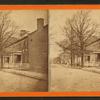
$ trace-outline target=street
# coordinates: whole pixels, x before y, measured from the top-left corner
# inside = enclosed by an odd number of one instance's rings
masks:
[[[39,91],[46,91],[45,86],[46,88],[46,81],[38,80],[36,79],[23,76],[14,74],[1,71],[0,72],[0,92],[32,92],[36,91],[34,92]]]
[[[100,74],[92,72],[86,71],[79,69],[74,69],[66,67],[65,67],[62,65],[52,64],[50,67],[51,71],[50,72],[51,77],[50,75],[50,82],[51,82],[49,90],[52,91],[61,92],[65,91],[64,92],[66,91],[67,92],[74,92],[85,91],[83,92],[88,91],[100,91]]]

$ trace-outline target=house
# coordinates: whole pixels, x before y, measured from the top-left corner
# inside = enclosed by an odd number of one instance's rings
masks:
[[[99,68],[100,64],[100,40],[98,39],[90,45],[88,45],[90,46],[86,48],[89,50],[90,50],[90,52],[86,54],[85,53],[84,61],[84,65],[87,66],[98,66]]]
[[[48,51],[48,25],[44,25],[44,19],[42,18],[38,18],[37,21],[37,30],[33,32],[27,34],[24,32],[26,32],[25,30],[21,30],[22,34],[21,33],[22,38],[21,38],[16,41],[12,43],[7,46],[6,46],[5,50],[6,52],[4,56],[3,57],[4,67],[9,68],[14,68],[28,70],[32,70],[37,72],[41,72],[42,73],[47,72],[48,60],[48,55],[47,57]],[[25,35],[23,34],[25,33]]]
[[[92,66],[100,66],[100,57],[99,59],[100,55],[100,40],[97,36],[93,36],[90,38],[89,39],[87,42],[86,51],[83,52],[85,52],[84,55],[84,60],[83,58],[84,62],[84,66],[89,66],[87,67]],[[79,53],[79,55],[75,57],[75,64],[77,65],[81,65],[81,56]]]
[[[95,66],[99,67],[100,65],[100,39],[98,37],[94,36],[93,35],[90,39],[90,40],[87,41],[87,45],[88,43],[86,50],[84,54],[84,66]],[[70,56],[71,53],[67,51],[64,52],[59,55],[60,59],[59,57],[60,61],[61,64],[67,64],[65,63],[70,64],[71,64],[71,54]],[[77,65],[81,65],[81,56],[79,52],[77,52],[79,51],[75,52],[74,58],[73,61],[74,59],[74,64]]]

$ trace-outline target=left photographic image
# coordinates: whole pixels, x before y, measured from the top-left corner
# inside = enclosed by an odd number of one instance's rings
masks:
[[[48,17],[48,11],[46,10],[0,10],[0,85],[0,92],[37,92],[42,91],[40,92],[48,91],[48,47],[48,20],[47,15]]]

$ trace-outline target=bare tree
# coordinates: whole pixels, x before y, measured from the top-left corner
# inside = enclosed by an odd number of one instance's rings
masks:
[[[59,42],[55,43],[60,47],[61,47],[64,53],[66,53],[66,51],[70,56],[70,62],[71,66],[74,66],[75,64],[75,55],[78,55],[78,52],[76,51],[79,51],[79,48],[76,36],[75,36],[74,32],[70,26],[69,26],[67,22],[66,25],[64,28],[64,32],[66,33],[66,37],[65,40],[62,41],[58,43]],[[67,52],[67,51],[68,51],[69,52]]]
[[[2,68],[3,66],[3,56],[5,49],[6,46],[9,41],[13,35],[17,32],[18,28],[18,26],[16,26],[14,22],[12,22],[9,16],[11,12],[9,11],[0,11],[0,55],[1,63],[0,61],[1,65],[0,67]]]
[[[72,18],[68,19],[65,27],[66,35],[67,36],[66,40],[69,40],[69,44],[68,46],[64,46],[63,44],[63,47],[61,43],[60,46],[61,47],[65,49],[63,50],[70,50],[71,54],[71,60],[72,62],[72,57],[74,57],[76,55],[80,55],[81,59],[81,67],[85,66],[84,65],[84,55],[87,51],[87,45],[88,47],[90,43],[91,44],[90,42],[88,45],[88,41],[92,39],[91,38],[94,34],[98,32],[98,25],[94,23],[93,22],[91,18],[90,17],[90,12],[88,11],[82,10],[77,12],[75,12],[77,13],[73,15]],[[68,41],[65,43],[68,44]]]
[[[98,32],[98,25],[94,23],[93,24],[92,18],[91,20],[89,13],[91,12],[87,11],[81,11],[83,10],[79,11],[73,16],[71,20],[69,20],[70,27],[71,27],[77,38],[77,47],[78,45],[80,49],[81,61],[81,65],[83,68],[84,64],[84,55],[86,51],[86,47],[88,43],[88,42],[94,34]]]

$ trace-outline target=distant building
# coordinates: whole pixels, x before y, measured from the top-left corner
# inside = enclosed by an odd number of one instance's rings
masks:
[[[53,59],[53,63],[56,64],[67,64],[68,66],[69,62],[69,58],[70,60],[69,56],[70,58],[69,53],[70,52],[61,52],[63,53],[59,54],[59,56]]]
[[[60,57],[57,57],[53,59],[53,64],[61,64],[61,60]]]
[[[48,52],[48,25],[45,25],[44,27],[44,19],[40,18],[38,19],[37,20],[37,30],[31,33],[27,34],[25,32],[27,31],[23,30],[20,32],[22,32],[21,34],[22,38],[10,44],[5,48],[6,52],[4,56],[4,67],[13,68],[23,69],[28,70],[33,70],[37,72],[47,72],[47,68],[48,58],[47,54]],[[24,35],[25,33],[25,37]]]

